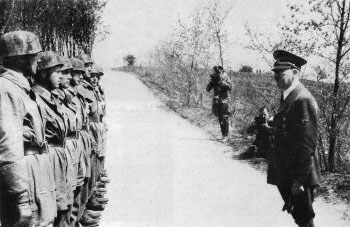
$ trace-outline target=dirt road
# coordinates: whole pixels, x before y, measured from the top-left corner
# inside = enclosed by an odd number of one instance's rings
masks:
[[[295,226],[291,216],[281,212],[282,202],[277,190],[272,186],[267,185],[265,176],[240,161],[233,160],[224,153],[233,149],[213,140],[208,134],[179,117],[175,113],[168,111],[134,75],[110,71],[106,73],[103,83],[106,89],[109,132],[107,148],[107,168],[112,181],[109,186],[107,196],[110,201],[103,215],[101,226],[106,227],[145,227],[152,226],[196,227],[205,226],[212,227],[216,226],[221,227],[284,227]],[[344,227],[350,224],[342,220],[341,206],[328,205],[317,199],[316,204],[317,217],[315,221],[317,227]]]

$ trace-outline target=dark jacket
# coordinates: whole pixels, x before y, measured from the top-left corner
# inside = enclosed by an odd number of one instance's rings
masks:
[[[214,74],[212,75],[211,76],[210,80],[206,88],[207,92],[210,92],[214,88],[213,103],[228,103],[228,99],[230,98],[229,93],[230,90],[231,92],[232,86],[231,81],[229,76],[225,72],[219,75]]]
[[[308,186],[319,185],[321,177],[317,151],[316,150],[318,134],[318,118],[319,112],[317,104],[314,98],[308,90],[300,83],[288,96],[285,101],[281,104],[279,111],[274,118],[274,142],[271,156],[269,157],[268,176],[268,183],[278,185],[282,185],[295,181]]]

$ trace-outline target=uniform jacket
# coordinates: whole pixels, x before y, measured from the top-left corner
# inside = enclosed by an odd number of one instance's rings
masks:
[[[65,90],[65,94],[66,93],[71,96],[71,105],[72,105],[76,108],[77,122],[77,129],[80,130],[81,130],[83,125],[87,125],[88,123],[88,117],[85,108],[86,105],[83,99],[80,99],[77,92],[73,87],[69,87],[69,88]]]
[[[35,96],[30,90],[30,86],[28,80],[20,73],[8,69],[0,69],[0,185],[5,186],[7,193],[23,197],[22,195],[26,194],[27,186],[25,176],[26,176],[24,166],[22,161],[24,156],[24,143],[25,141],[34,145],[42,145],[44,142],[44,136],[42,119],[37,105],[35,101]]]
[[[232,87],[231,81],[229,76],[228,76],[226,72],[225,72],[220,75],[220,79],[219,81],[215,81],[215,75],[211,75],[211,78],[206,88],[207,92],[210,92],[214,88],[213,103],[228,103],[228,99],[230,98],[229,91],[231,91]]]
[[[63,145],[67,130],[65,123],[65,117],[59,112],[55,96],[49,91],[43,87],[37,84],[35,84],[32,89],[41,99],[38,105],[43,115],[44,120],[45,124],[45,137],[49,144],[59,144]]]
[[[88,114],[90,122],[99,122],[100,118],[99,111],[99,102],[98,95],[95,90],[95,89],[91,84],[84,80],[83,80],[79,86],[78,89],[78,94],[79,94],[85,98],[85,99],[88,103]]]
[[[272,152],[269,158],[268,175],[268,183],[277,185],[281,185],[295,181],[308,186],[316,185],[320,183],[320,170],[317,151],[316,150],[318,134],[318,118],[319,112],[317,104],[314,98],[308,90],[300,83],[288,96],[282,104],[278,112],[274,118],[274,140]]]

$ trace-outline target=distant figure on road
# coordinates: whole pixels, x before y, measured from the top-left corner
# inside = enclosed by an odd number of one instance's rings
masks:
[[[222,141],[224,142],[228,141],[229,123],[228,119],[231,115],[229,109],[229,99],[230,97],[229,92],[231,91],[232,87],[230,78],[221,66],[213,66],[213,74],[210,76],[210,80],[206,89],[209,93],[213,88],[214,90],[212,108],[213,114],[218,118],[222,134]]]
[[[298,226],[303,227],[314,227],[313,220],[315,216],[312,204],[314,199],[314,187],[320,183],[320,169],[316,150],[318,133],[318,121],[319,111],[317,103],[312,95],[299,81],[300,70],[302,66],[306,64],[306,60],[289,52],[282,50],[277,50],[272,54],[276,60],[273,67],[274,77],[278,87],[282,90],[281,105],[279,111],[274,118],[274,138],[273,149],[269,159],[267,182],[270,184],[276,185],[285,203],[283,211],[287,210],[293,217]]]
[[[270,117],[269,113],[266,107],[263,107],[259,109],[259,116],[255,118],[254,124],[252,124],[249,128],[248,126],[247,132],[250,134],[256,134],[256,137],[252,145],[249,150],[251,150],[258,155],[262,157],[266,157],[267,152],[271,147],[272,143],[273,119],[274,118]]]

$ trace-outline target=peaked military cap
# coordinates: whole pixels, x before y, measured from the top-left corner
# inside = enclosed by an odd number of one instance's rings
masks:
[[[273,52],[274,59],[276,60],[273,66],[272,72],[273,71],[289,69],[296,69],[300,70],[302,66],[306,64],[307,62],[306,60],[294,54],[284,50],[277,50]]]

